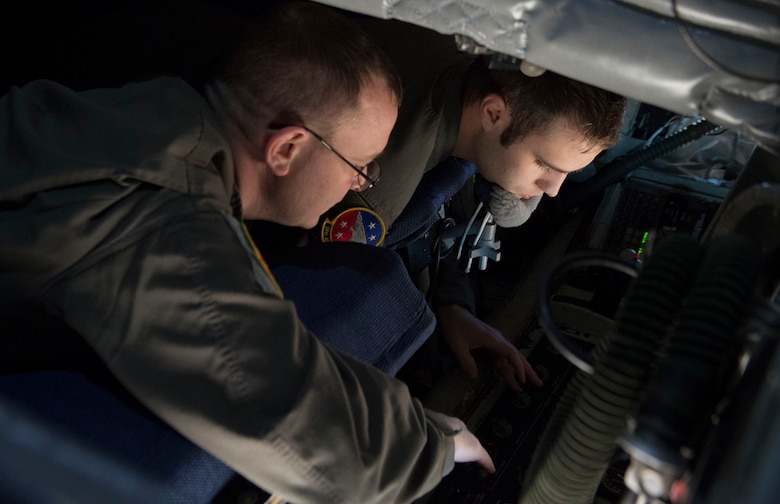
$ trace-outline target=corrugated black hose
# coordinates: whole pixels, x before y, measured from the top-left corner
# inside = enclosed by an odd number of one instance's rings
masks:
[[[593,352],[593,374],[578,370],[560,400],[534,454],[531,465],[525,477],[521,504],[578,503],[591,503],[606,469],[617,448],[617,441],[626,431],[628,418],[636,414],[640,396],[658,364],[660,348],[664,346],[669,327],[682,302],[700,262],[700,247],[694,239],[683,235],[671,235],[658,243],[654,252],[646,261],[642,271],[631,287],[628,295],[616,318],[615,329],[602,337]]]
[[[739,330],[754,296],[754,287],[761,261],[757,247],[745,237],[736,234],[719,237],[709,244],[705,259],[683,307],[665,359],[651,385],[636,420],[636,429],[622,442],[628,451],[640,450],[657,464],[682,470],[687,468],[688,458],[698,451],[702,442],[701,437],[724,388],[734,371],[744,344]]]

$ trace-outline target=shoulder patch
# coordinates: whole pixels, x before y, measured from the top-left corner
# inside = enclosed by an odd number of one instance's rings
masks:
[[[321,236],[322,242],[351,242],[362,243],[374,246],[380,246],[384,241],[386,230],[384,223],[377,213],[365,207],[355,207],[341,212],[333,219],[325,219],[321,227]]]

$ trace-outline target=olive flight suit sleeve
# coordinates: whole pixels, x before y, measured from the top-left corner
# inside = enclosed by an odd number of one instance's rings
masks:
[[[280,298],[255,258],[237,220],[231,214],[228,194],[232,162],[219,134],[211,127],[201,98],[177,80],[158,80],[125,88],[77,94],[45,81],[0,97],[0,137],[12,139],[0,146],[0,302],[34,301],[82,335],[126,389],[173,428],[259,486],[293,503],[408,503],[433,488],[454,466],[453,434],[441,415],[425,410],[401,382],[365,364],[325,347],[299,322],[293,303]]]
[[[204,213],[170,223],[51,284],[46,299],[100,354],[116,377],[144,404],[188,438],[222,460],[258,485],[294,503],[354,502],[408,502],[430,490],[453,466],[453,443],[450,433],[435,413],[427,412],[402,383],[345,355],[328,350],[301,325],[292,304],[268,293],[252,278],[249,256],[222,214]]]

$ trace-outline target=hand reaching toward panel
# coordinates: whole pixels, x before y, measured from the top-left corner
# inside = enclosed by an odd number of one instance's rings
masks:
[[[529,383],[535,386],[541,386],[542,382],[530,364],[516,347],[503,337],[501,332],[482,321],[465,308],[456,304],[440,304],[435,309],[440,331],[462,369],[472,379],[476,378],[478,374],[477,364],[470,351],[481,348],[488,352],[494,359],[499,370],[511,389],[518,391],[522,390],[522,384]]]
[[[464,422],[457,418],[453,417],[446,417],[447,421],[452,429],[456,433],[453,438],[455,446],[454,455],[455,463],[476,462],[490,473],[495,473],[495,465],[488,453],[474,434],[469,431]]]

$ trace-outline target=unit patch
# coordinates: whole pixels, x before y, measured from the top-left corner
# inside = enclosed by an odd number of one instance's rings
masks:
[[[340,213],[332,220],[325,218],[321,228],[321,238],[323,242],[351,242],[362,243],[379,247],[384,240],[386,231],[385,226],[378,214],[367,208],[359,207],[348,209]]]

